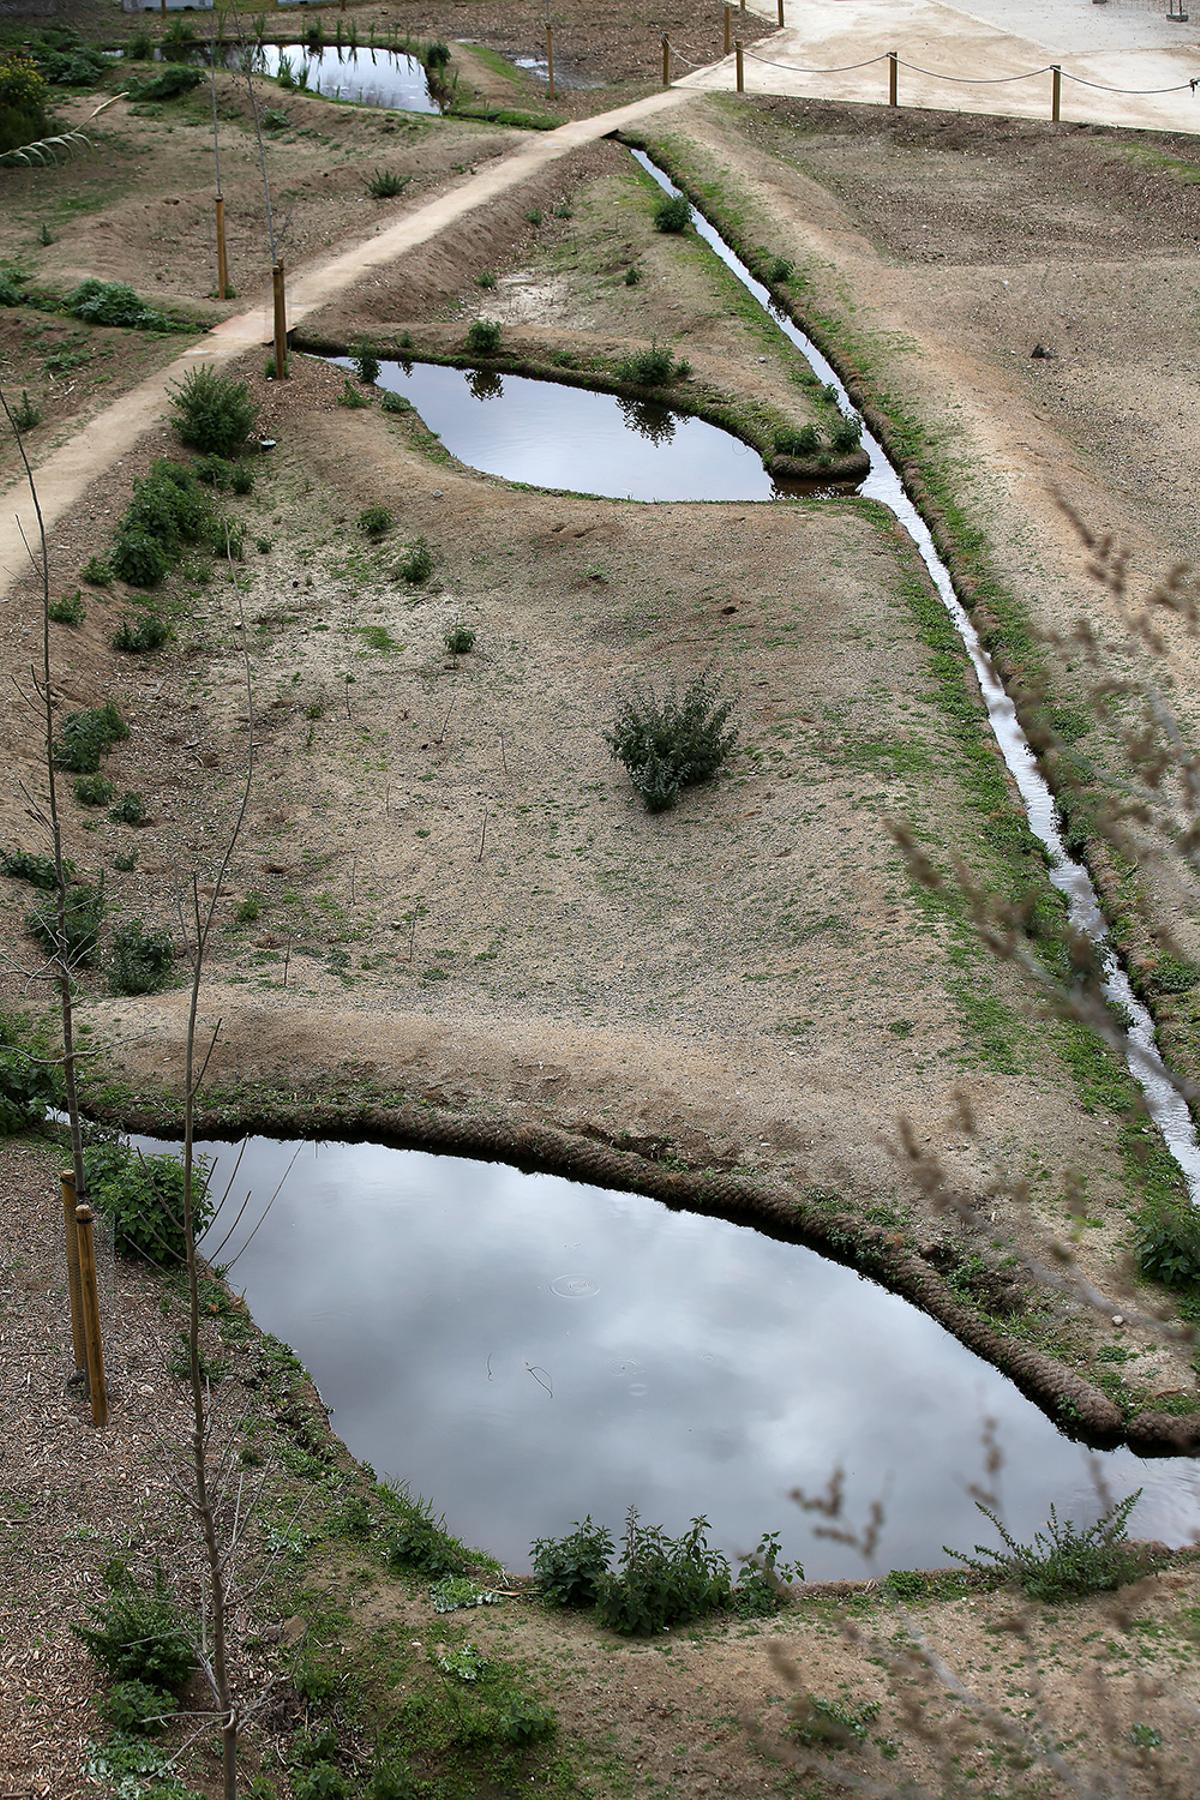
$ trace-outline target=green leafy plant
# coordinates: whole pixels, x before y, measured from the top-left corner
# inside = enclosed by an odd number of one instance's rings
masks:
[[[116,1730],[134,1735],[157,1735],[175,1710],[171,1694],[137,1679],[120,1680],[97,1699],[97,1710],[103,1720]]]
[[[50,857],[21,849],[0,852],[0,875],[27,882],[31,885],[45,891],[53,890],[56,880],[55,865]],[[67,863],[64,870],[70,878],[74,873],[73,865]]]
[[[118,1249],[160,1268],[180,1266],[186,1254],[183,1227],[183,1171],[181,1163],[171,1155],[145,1156],[131,1146],[115,1141],[89,1146],[84,1153],[85,1177],[90,1198],[110,1222]],[[195,1229],[199,1238],[212,1216],[212,1205],[207,1192],[207,1170],[202,1165],[194,1182]],[[142,1671],[134,1669],[113,1672],[135,1674],[150,1680]]]
[[[454,655],[463,655],[471,650],[476,640],[476,632],[462,621],[456,621],[445,632],[443,641],[448,652]]]
[[[734,1608],[744,1617],[769,1617],[779,1610],[783,1589],[796,1580],[803,1580],[803,1569],[798,1563],[790,1564],[782,1561],[779,1533],[767,1532],[762,1535],[753,1557],[745,1558],[741,1563],[733,1593]]]
[[[462,1576],[466,1567],[466,1560],[460,1546],[438,1523],[425,1503],[408,1502],[404,1513],[389,1530],[385,1539],[385,1551],[392,1570],[411,1570],[434,1577]]]
[[[735,703],[722,695],[720,682],[707,671],[688,684],[681,697],[673,686],[660,698],[653,689],[635,688],[619,697],[617,713],[604,738],[613,756],[625,765],[634,787],[650,812],[673,808],[683,788],[712,780],[737,743],[737,731],[728,724]]]
[[[497,279],[493,271],[482,271],[476,278],[476,284],[480,289],[489,290],[495,289],[497,285]]]
[[[379,359],[367,345],[361,345],[352,352],[351,361],[359,381],[366,385],[373,385],[378,379],[381,367]]]
[[[158,586],[170,571],[171,560],[164,546],[147,532],[129,529],[115,541],[111,555],[111,565],[115,574],[131,585],[146,589]]]
[[[666,234],[679,234],[685,232],[690,222],[690,209],[688,201],[681,195],[670,196],[665,195],[656,202],[653,215],[655,228],[660,232]]]
[[[541,1595],[551,1604],[562,1607],[587,1607],[596,1603],[598,1585],[607,1571],[615,1547],[611,1532],[607,1528],[595,1524],[588,1514],[582,1522],[576,1520],[573,1531],[560,1539],[536,1539],[531,1546],[531,1562]]]
[[[228,457],[210,453],[199,458],[194,467],[196,478],[203,484],[224,491],[231,489],[235,465]]]
[[[81,591],[77,588],[50,603],[48,610],[50,618],[53,622],[73,627],[82,626],[86,616],[86,608]]]
[[[159,310],[152,307],[127,284],[118,282],[106,282],[90,276],[68,293],[63,302],[64,310],[72,316],[92,324],[150,330],[170,330],[173,323]]]
[[[338,397],[337,404],[350,410],[360,410],[369,407],[371,399],[358,388],[347,377],[344,381],[342,389]]]
[[[41,138],[46,128],[49,98],[45,74],[38,67],[33,58],[21,49],[6,47],[0,51],[0,155]]]
[[[662,387],[690,372],[690,365],[684,361],[677,362],[670,348],[652,342],[651,346],[635,352],[617,363],[616,372],[618,379],[624,383],[644,387]]]
[[[68,886],[64,903],[64,941],[60,949],[72,966],[85,967],[94,962],[104,913],[103,885],[73,883]],[[48,953],[56,956],[60,950],[56,899],[52,893],[34,902],[26,916],[26,928]]]
[[[449,47],[445,42],[438,40],[430,43],[426,48],[423,59],[425,67],[432,72],[444,71],[451,59],[451,52]]]
[[[88,1623],[74,1623],[72,1629],[104,1671],[118,1681],[137,1681],[169,1695],[179,1693],[197,1665],[190,1622],[172,1593],[161,1568],[157,1569],[152,1587],[141,1587],[127,1570],[119,1568],[111,1572],[105,1597],[87,1608]]]
[[[495,321],[481,318],[471,322],[466,335],[466,346],[469,351],[478,355],[493,355],[500,349],[502,334],[501,325]]]
[[[42,415],[40,408],[29,400],[26,390],[22,389],[20,401],[11,407],[12,421],[18,432],[23,433],[33,430],[41,421]]]
[[[630,265],[626,270],[623,278],[625,286],[630,287],[639,285],[642,279],[642,273],[640,269],[637,265]]]
[[[1200,1211],[1187,1200],[1154,1199],[1143,1206],[1135,1225],[1134,1246],[1138,1269],[1142,1275],[1170,1288],[1188,1288],[1200,1281]]]
[[[271,132],[277,132],[288,128],[289,120],[286,112],[279,108],[269,108],[264,111],[262,122],[265,129]]]
[[[66,715],[54,747],[55,766],[71,773],[89,774],[98,771],[101,758],[112,745],[128,737],[129,731],[114,703],[108,700],[103,707],[86,709]]]
[[[1060,1522],[1052,1505],[1046,1529],[1037,1531],[1031,1544],[1023,1545],[1016,1541],[992,1510],[977,1500],[976,1507],[999,1532],[1003,1549],[975,1545],[973,1555],[945,1548],[945,1552],[975,1571],[995,1575],[1015,1584],[1031,1599],[1051,1603],[1115,1589],[1144,1573],[1146,1560],[1128,1543],[1128,1520],[1143,1491],[1139,1488],[1108,1510],[1091,1526],[1080,1530],[1069,1520]]]
[[[147,930],[140,919],[122,924],[113,932],[109,952],[109,983],[113,994],[135,996],[159,991],[170,979],[175,953],[170,934],[162,930]]]
[[[618,1571],[605,1573],[596,1584],[597,1617],[602,1625],[623,1635],[647,1636],[728,1606],[730,1598],[730,1572],[727,1560],[707,1545],[708,1520],[701,1516],[692,1520],[689,1530],[674,1540],[659,1527],[642,1526],[636,1509],[631,1507],[627,1516],[624,1544]]]
[[[296,1800],[347,1800],[350,1790],[345,1777],[332,1763],[325,1761],[298,1775],[293,1782],[293,1792]]]
[[[405,550],[395,567],[396,578],[414,586],[424,585],[434,570],[434,557],[431,549],[424,537],[418,537]]]
[[[414,410],[410,402],[403,396],[390,390],[385,390],[381,397],[381,410],[385,413],[392,415],[400,415],[410,413]]]
[[[160,615],[150,612],[145,612],[135,615],[126,615],[122,617],[112,638],[112,645],[115,650],[131,654],[142,654],[158,649],[167,641],[169,630],[167,623]]]
[[[173,422],[177,434],[183,443],[202,452],[231,457],[240,450],[253,430],[257,420],[257,406],[246,382],[205,367],[197,367],[189,372],[171,394]]]
[[[377,168],[367,177],[366,190],[370,198],[381,200],[397,197],[402,193],[409,183],[410,178],[382,168]]]
[[[58,1066],[45,1042],[17,1015],[0,1012],[0,1135],[10,1135],[42,1122],[48,1109],[59,1102],[61,1083]]]
[[[85,807],[96,807],[108,805],[113,795],[113,783],[106,777],[99,773],[81,775],[75,779],[74,792],[76,802]]]
[[[807,458],[814,456],[822,447],[822,438],[818,426],[810,423],[797,428],[781,428],[774,433],[774,448],[777,454]]]
[[[386,507],[378,502],[367,507],[360,513],[356,522],[359,530],[368,537],[377,540],[386,535],[394,526],[394,514]]]
[[[119,519],[110,560],[114,573],[134,586],[151,587],[158,585],[189,545],[202,545],[221,551],[224,522],[216,516],[211,497],[197,479],[193,466],[159,458],[146,475],[134,481],[131,500]]]
[[[518,1746],[524,1746],[543,1741],[552,1736],[557,1728],[556,1716],[551,1708],[529,1696],[518,1694],[502,1705],[499,1711],[497,1735],[505,1741]]]
[[[831,432],[830,440],[833,450],[841,454],[849,454],[860,447],[862,435],[862,421],[857,415],[841,416]]]
[[[856,1704],[806,1695],[801,1700],[797,1715],[789,1727],[791,1733],[804,1747],[859,1749],[866,1741],[870,1726],[879,1714],[880,1704],[873,1701]]]
[[[136,97],[139,101],[153,102],[170,100],[192,91],[204,77],[201,70],[183,63],[175,63],[167,66],[138,89]]]
[[[464,1683],[476,1683],[487,1667],[487,1660],[473,1643],[465,1642],[437,1656],[437,1666],[445,1673]]]
[[[82,580],[92,586],[104,587],[109,585],[113,578],[113,570],[108,560],[93,554],[87,560],[80,571]]]
[[[115,822],[137,828],[147,822],[148,814],[144,796],[136,791],[127,791],[116,804],[110,808],[110,818]]]

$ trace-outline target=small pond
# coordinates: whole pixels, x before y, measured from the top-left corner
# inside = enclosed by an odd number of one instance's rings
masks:
[[[647,501],[767,501],[786,492],[766,471],[759,454],[730,433],[703,420],[647,402],[499,372],[402,361],[383,363],[377,385],[406,397],[453,455],[476,469],[529,485]],[[350,368],[349,358],[331,358],[339,366]]]
[[[673,1531],[703,1511],[728,1553],[752,1548],[762,1530],[777,1527],[812,1579],[865,1573],[852,1551],[817,1538],[788,1492],[823,1489],[836,1464],[844,1467],[849,1515],[859,1521],[877,1496],[887,1507],[880,1557],[883,1568],[944,1565],[943,1544],[964,1548],[992,1537],[966,1490],[982,1474],[981,1425],[991,1418],[1003,1455],[1002,1510],[1011,1530],[1029,1537],[1053,1504],[1078,1522],[1099,1514],[1093,1472],[1102,1470],[1116,1497],[1144,1486],[1133,1531],[1182,1543],[1200,1526],[1200,1462],[1140,1459],[1126,1449],[1094,1455],[1066,1438],[1015,1386],[912,1305],[816,1253],[721,1219],[674,1211],[659,1202],[495,1164],[362,1143],[293,1144],[258,1138],[248,1141],[227,1212],[227,1227],[249,1189],[254,1196],[222,1254],[260,1325],[291,1344],[317,1381],[338,1433],[356,1455],[435,1500],[453,1531],[524,1570],[533,1536],[560,1533],[587,1512],[617,1529],[629,1503]],[[219,1193],[237,1150],[210,1144]]]
[[[360,46],[356,48],[328,46],[313,51],[302,44],[266,44],[254,46],[251,65],[255,72],[275,78],[285,58],[298,87],[303,86],[308,92],[369,106],[432,114],[442,110],[430,91],[426,69],[418,58],[398,51]],[[236,46],[227,47],[224,58],[229,67],[241,67],[242,50]]]

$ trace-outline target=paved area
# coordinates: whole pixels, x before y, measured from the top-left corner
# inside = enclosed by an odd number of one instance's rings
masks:
[[[970,8],[936,0],[785,0],[786,28],[744,53],[747,91],[879,103],[888,98],[888,51],[896,50],[903,64],[899,71],[899,98],[902,105],[1019,117],[1050,118],[1052,78],[1047,65],[1058,61],[1063,67],[1062,120],[1200,133],[1200,0],[1181,0],[1192,13],[1187,23],[1173,23],[1166,17],[1166,0],[1156,7],[1143,0],[971,0]],[[683,77],[678,86],[729,90],[735,86],[732,57]],[[762,17],[776,18],[776,0],[748,0],[749,9]],[[1179,89],[1166,93],[1112,93],[1106,89]],[[1027,80],[1006,79],[1039,70]]]
[[[376,234],[296,271],[288,282],[288,321],[292,328],[377,266],[385,265],[426,242],[467,213],[485,204],[571,151],[659,111],[686,102],[687,91],[676,87],[610,112],[570,122],[555,130],[533,135],[513,153],[486,166],[454,188],[399,218]],[[217,368],[272,339],[270,296],[265,292],[253,307],[222,322],[164,368],[124,394],[36,467],[37,492],[48,531],[89,484],[126,454],[165,415],[169,389],[199,362]],[[27,487],[19,482],[0,497],[0,598],[29,562],[24,540],[36,543],[35,523]]]

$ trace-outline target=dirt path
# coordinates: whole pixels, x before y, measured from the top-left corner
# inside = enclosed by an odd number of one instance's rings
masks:
[[[400,218],[385,230],[309,265],[289,284],[288,311],[292,328],[373,270],[424,244],[468,213],[485,206],[564,155],[688,99],[682,90],[668,90],[609,112],[576,121],[536,137],[513,154],[481,170],[455,188]],[[162,418],[170,388],[198,364],[221,367],[272,336],[267,296],[256,305],[222,323],[184,353],[124,395],[46,459],[37,470],[40,504],[48,529],[83,495],[89,484],[112,467]],[[18,483],[0,498],[0,599],[26,563],[25,544],[36,532],[26,489]]]

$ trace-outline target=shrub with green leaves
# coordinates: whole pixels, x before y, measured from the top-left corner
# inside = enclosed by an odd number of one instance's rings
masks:
[[[421,536],[408,546],[395,566],[396,578],[414,586],[423,585],[431,576],[434,566],[434,555],[427,541]]]
[[[351,410],[362,410],[367,408],[371,405],[370,397],[362,392],[361,388],[356,386],[347,376],[337,399],[337,404]]]
[[[380,403],[382,412],[392,415],[401,415],[410,413],[414,410],[411,403],[403,396],[391,390],[385,390],[382,394]]]
[[[232,457],[245,445],[257,422],[257,406],[246,382],[202,366],[190,371],[179,386],[172,391],[171,402],[176,433],[184,444],[201,452]]]
[[[410,178],[382,168],[377,168],[367,177],[366,190],[370,198],[379,200],[397,197],[402,193],[409,183]]]
[[[66,715],[54,746],[54,766],[71,773],[88,774],[98,771],[102,756],[116,743],[128,737],[129,731],[115,704],[109,700],[103,707],[86,709]]]
[[[213,487],[219,491],[226,491],[232,487],[235,464],[227,457],[211,453],[198,458],[194,468],[195,476],[202,484]]]
[[[175,957],[174,947],[170,934],[163,930],[148,930],[140,919],[121,924],[114,932],[110,941],[108,974],[111,991],[117,995],[134,996],[159,991],[169,981]]]
[[[656,202],[653,215],[655,228],[665,234],[679,234],[685,232],[690,222],[690,209],[688,201],[681,195],[670,196],[665,195]]]
[[[444,71],[450,61],[451,53],[449,46],[443,41],[438,40],[430,43],[426,48],[423,59],[426,69],[431,72]]]
[[[170,571],[171,560],[164,546],[146,531],[130,530],[121,534],[115,542],[111,554],[111,563],[114,574],[132,586],[148,589],[159,585]]]
[[[605,1573],[596,1584],[597,1617],[603,1626],[623,1635],[647,1636],[727,1607],[731,1595],[729,1563],[720,1553],[709,1548],[707,1538],[709,1521],[701,1516],[692,1520],[689,1530],[676,1539],[667,1535],[660,1527],[642,1526],[636,1509],[631,1507],[627,1516],[624,1544],[618,1571]]]
[[[138,828],[147,821],[148,813],[144,797],[140,792],[130,790],[122,795],[121,799],[110,808],[110,818],[115,822]]]
[[[1186,1200],[1154,1200],[1144,1205],[1136,1222],[1134,1244],[1138,1269],[1142,1275],[1169,1288],[1188,1288],[1200,1282],[1200,1209]]]
[[[772,285],[782,285],[791,281],[794,274],[794,264],[787,258],[777,255],[765,257],[764,275],[767,282]]]
[[[847,415],[840,418],[831,432],[830,440],[833,450],[841,454],[849,454],[861,447],[862,431],[862,420],[856,415]]]
[[[51,857],[21,849],[0,852],[0,875],[27,882],[31,885],[45,891],[53,890],[56,878],[55,865]],[[63,871],[71,878],[74,874],[73,865],[66,863]]]
[[[155,76],[140,87],[135,95],[138,101],[166,101],[192,91],[204,77],[201,69],[182,63],[170,63]]]
[[[471,322],[466,335],[466,347],[471,353],[479,355],[493,355],[500,349],[502,335],[502,327],[497,321],[481,318]]]
[[[735,703],[722,695],[720,681],[707,672],[695,678],[680,696],[673,686],[660,698],[654,689],[635,688],[620,697],[614,722],[604,736],[612,755],[625,765],[633,785],[651,812],[673,808],[685,787],[712,780],[737,743],[737,731],[728,724]]]
[[[541,1596],[551,1604],[562,1607],[587,1607],[595,1604],[599,1583],[606,1573],[615,1547],[611,1532],[607,1528],[595,1524],[588,1514],[582,1522],[576,1520],[573,1531],[559,1539],[536,1539],[531,1546],[531,1561]]]
[[[381,366],[379,359],[368,346],[363,345],[356,348],[351,355],[351,361],[359,381],[365,385],[372,385],[378,380]]]
[[[798,428],[781,428],[774,433],[774,450],[778,455],[808,458],[814,456],[822,447],[821,432],[815,424],[808,423]]]
[[[105,1597],[87,1608],[88,1623],[75,1623],[72,1628],[104,1672],[118,1681],[136,1681],[167,1694],[178,1694],[197,1665],[192,1624],[182,1610],[159,1567],[151,1587],[142,1587],[126,1569],[116,1569],[110,1576]]]
[[[58,1066],[45,1043],[19,1016],[0,1011],[0,1135],[10,1135],[42,1122],[48,1109],[59,1102],[61,1082]]]
[[[134,481],[132,497],[118,523],[110,560],[114,574],[133,585],[148,588],[159,585],[189,545],[202,545],[219,552],[223,521],[217,517],[211,497],[200,483],[192,466],[159,458],[146,475]]]
[[[97,1699],[97,1710],[103,1720],[116,1730],[134,1735],[157,1735],[176,1710],[172,1696],[162,1689],[152,1686],[140,1680],[120,1680]]]
[[[1037,1531],[1030,1545],[1017,1542],[992,1510],[977,1500],[976,1507],[998,1531],[1004,1548],[975,1545],[973,1555],[943,1547],[946,1553],[975,1571],[999,1577],[1018,1586],[1030,1599],[1051,1604],[1116,1589],[1145,1573],[1146,1557],[1128,1542],[1128,1520],[1143,1491],[1139,1488],[1109,1509],[1093,1525],[1079,1530],[1071,1520],[1060,1522],[1052,1505],[1046,1529]]]
[[[36,403],[30,401],[27,391],[22,389],[20,401],[12,405],[11,412],[12,423],[18,433],[25,433],[31,431],[41,422],[42,413]]]
[[[736,1610],[744,1617],[769,1617],[779,1610],[783,1590],[792,1582],[804,1579],[801,1564],[782,1562],[779,1533],[766,1531],[761,1537],[754,1555],[742,1560],[733,1592],[733,1603]]]
[[[350,1790],[345,1777],[333,1764],[323,1761],[296,1776],[293,1782],[293,1792],[296,1800],[347,1800]]]
[[[49,99],[46,76],[24,50],[7,45],[0,53],[0,154],[42,138],[45,134]]]
[[[462,621],[456,621],[445,632],[443,641],[448,652],[453,655],[462,655],[468,653],[473,647],[476,640],[476,632]]]
[[[95,555],[91,555],[80,570],[82,580],[92,586],[105,587],[111,583],[114,572],[108,559]]]
[[[635,352],[618,363],[616,369],[617,378],[624,383],[641,387],[662,387],[690,372],[690,365],[683,361],[677,362],[670,348],[654,342],[649,347]]]
[[[133,1147],[116,1141],[89,1146],[83,1153],[87,1196],[111,1223],[115,1243],[122,1252],[163,1268],[179,1267],[186,1255],[183,1225],[183,1166],[171,1155],[143,1155]],[[207,1168],[200,1161],[193,1174],[193,1204],[196,1234],[199,1238],[212,1216],[212,1204],[207,1191]],[[139,1669],[113,1672],[135,1674],[149,1680]]]
[[[462,1575],[468,1565],[458,1542],[440,1527],[428,1506],[409,1502],[407,1511],[387,1533],[384,1542],[389,1565],[394,1571],[415,1571],[433,1577]]]
[[[152,307],[128,285],[120,282],[106,282],[91,276],[78,284],[64,299],[63,308],[72,316],[92,324],[151,330],[171,329],[171,321],[159,310]]]
[[[803,1695],[797,1715],[788,1728],[790,1732],[805,1748],[838,1749],[858,1749],[866,1742],[869,1728],[880,1712],[880,1703],[872,1701],[857,1704],[847,1701],[828,1700],[817,1696]]]
[[[160,615],[150,612],[144,612],[137,615],[126,615],[122,617],[112,639],[112,645],[115,650],[131,654],[143,654],[160,648],[168,639],[169,629],[166,622]]]
[[[86,616],[86,608],[81,591],[77,588],[50,603],[48,610],[50,618],[53,622],[73,627],[82,626]]]
[[[387,507],[379,503],[375,503],[366,508],[360,513],[356,522],[359,530],[365,535],[376,540],[383,537],[394,527],[394,515]]]
[[[76,778],[74,785],[74,795],[78,804],[87,807],[96,807],[109,805],[113,794],[113,783],[101,773],[82,775]]]
[[[37,900],[26,915],[26,927],[30,934],[49,954],[57,956],[61,953],[71,966],[87,967],[95,961],[99,933],[104,914],[103,885],[73,883],[68,886],[64,899],[63,937],[60,944],[57,898],[52,892]]]

